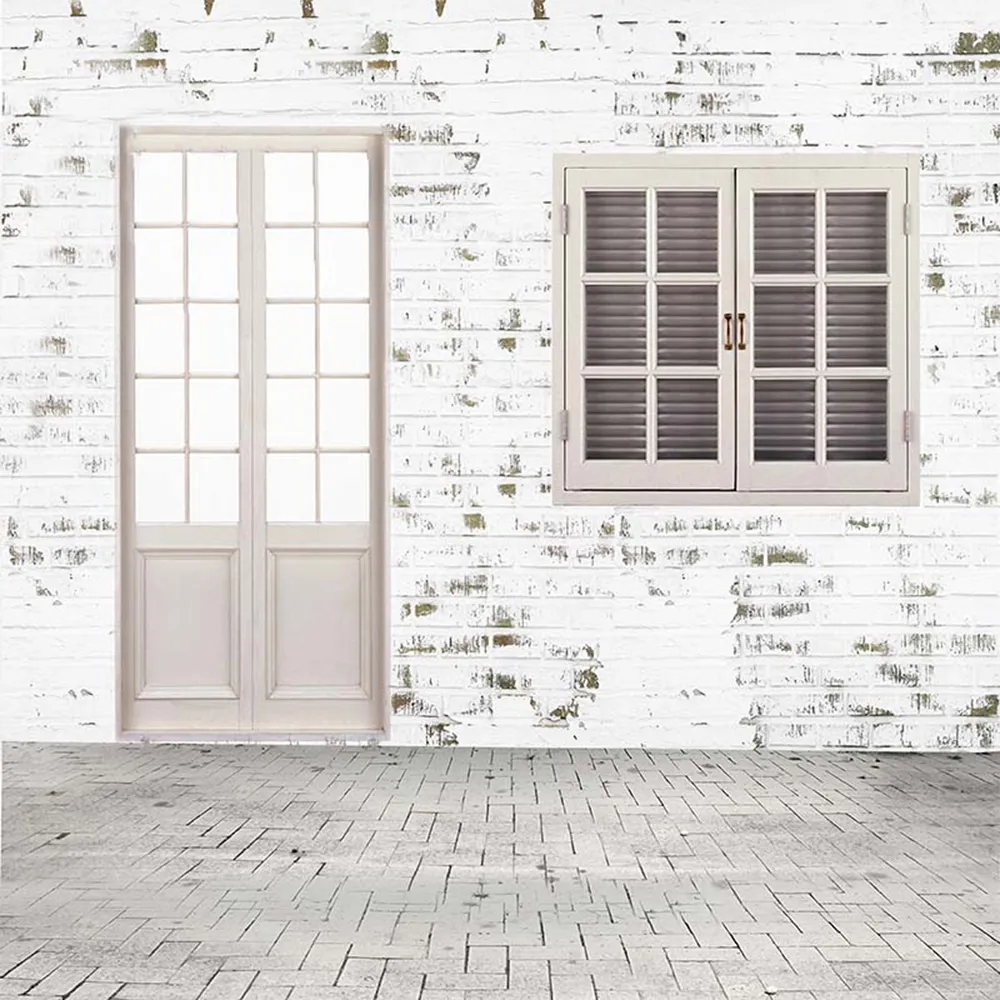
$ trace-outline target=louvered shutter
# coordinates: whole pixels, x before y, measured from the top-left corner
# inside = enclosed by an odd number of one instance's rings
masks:
[[[732,224],[734,205],[734,171],[724,170],[582,168],[566,170],[569,229],[565,246],[564,396],[568,413],[568,437],[565,448],[565,484],[570,490],[733,490],[735,483],[735,352],[723,350],[724,313],[733,313],[735,270]]]
[[[751,168],[737,169],[737,309],[745,313],[746,350],[737,353],[738,438],[737,488],[741,490],[902,491],[907,488],[907,450],[903,439],[907,392],[907,250],[904,230],[905,168]]]

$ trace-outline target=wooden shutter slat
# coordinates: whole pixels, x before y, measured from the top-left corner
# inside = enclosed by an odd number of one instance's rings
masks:
[[[887,265],[887,201],[885,192],[848,191],[844,192],[826,192],[826,239],[827,271],[835,273],[884,273]]]
[[[719,321],[718,288],[714,285],[683,286],[679,285],[660,285],[657,290],[657,359],[660,366],[683,365],[713,365],[717,362]]]
[[[646,195],[644,191],[586,191],[585,198],[586,271],[597,273],[629,273],[646,271]]]
[[[657,392],[657,455],[660,460],[716,460],[718,456],[718,382],[717,378],[687,379],[671,379],[658,379]]]
[[[816,312],[815,305],[815,291],[813,287],[786,286],[758,287],[754,288],[754,316],[753,339],[754,364],[758,367],[812,367],[815,363]]]
[[[754,388],[754,456],[756,461],[815,461],[815,435],[816,387],[814,380],[767,380],[756,380]]]
[[[659,272],[715,272],[718,266],[718,194],[714,191],[657,191],[657,268]]]
[[[645,366],[647,342],[646,323],[646,285],[606,286],[587,285],[585,289],[585,363],[590,366],[611,365]]]
[[[832,461],[885,461],[887,452],[887,382],[883,379],[830,379],[827,383],[827,460]]]
[[[881,367],[887,365],[888,289],[884,286],[827,286],[826,328],[826,358],[828,366]]]
[[[603,460],[646,459],[646,381],[642,378],[629,379],[586,379],[585,384],[585,451],[587,459]]]
[[[815,212],[815,196],[811,193],[782,192],[772,193],[756,192],[754,196],[754,270],[758,273],[800,273],[813,271],[815,266],[816,225]]]

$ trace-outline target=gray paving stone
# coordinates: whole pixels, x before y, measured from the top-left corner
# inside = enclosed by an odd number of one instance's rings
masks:
[[[801,754],[771,752],[510,750],[500,749],[4,744],[3,881],[0,885],[0,997],[28,996],[41,1000],[699,1000],[990,1000],[1000,997],[1000,921],[997,917],[1000,765],[996,756]]]

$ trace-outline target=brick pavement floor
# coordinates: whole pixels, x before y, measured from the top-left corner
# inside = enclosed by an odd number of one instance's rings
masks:
[[[998,1000],[1000,996],[1000,757],[987,755],[584,750],[7,743],[3,748],[3,880],[0,884],[0,997],[27,996],[40,1000],[545,1000]]]

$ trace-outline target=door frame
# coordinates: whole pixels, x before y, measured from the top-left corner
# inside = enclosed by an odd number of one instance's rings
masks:
[[[116,252],[115,367],[118,377],[115,416],[115,439],[118,456],[115,479],[116,552],[115,557],[115,692],[112,722],[116,741],[172,742],[358,742],[389,739],[391,719],[389,691],[391,660],[389,567],[390,563],[389,330],[389,128],[381,125],[331,126],[320,123],[289,127],[264,123],[235,127],[219,119],[207,119],[196,125],[157,120],[120,122],[117,149],[118,181],[115,186]],[[134,372],[131,350],[125,350],[126,335],[134,345],[134,326],[128,314],[134,297],[131,257],[132,199],[132,172],[128,165],[134,138],[148,139],[187,142],[196,150],[200,140],[247,138],[256,145],[272,136],[278,149],[286,138],[341,136],[375,139],[370,155],[375,159],[371,176],[379,188],[370,193],[370,221],[371,256],[369,408],[370,412],[370,512],[371,552],[369,586],[371,675],[382,728],[341,731],[145,731],[125,729],[125,670],[135,670],[136,617],[131,613],[135,603],[134,445]],[[241,634],[240,659],[251,658],[243,684],[254,684],[255,639]],[[241,512],[238,533],[246,534],[253,514]],[[240,601],[256,602],[255,591],[245,594],[241,586]],[[240,566],[240,575],[247,579],[251,568]],[[252,562],[252,546],[245,551]],[[241,398],[241,421],[245,401]]]

